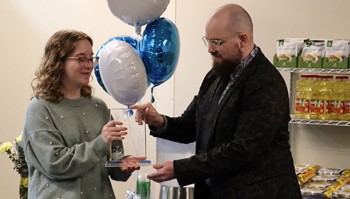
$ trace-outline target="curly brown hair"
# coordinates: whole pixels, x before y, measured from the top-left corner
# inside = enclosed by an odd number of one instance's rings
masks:
[[[64,74],[63,65],[64,60],[73,52],[75,48],[78,41],[86,39],[93,45],[93,41],[90,36],[83,32],[74,30],[60,30],[53,34],[48,41],[45,47],[45,51],[42,59],[38,69],[36,70],[34,79],[33,79],[31,84],[35,97],[40,98],[56,103],[63,99],[64,95],[61,91],[62,82],[62,78]],[[92,88],[89,84],[81,89],[81,95],[84,97],[92,97]]]

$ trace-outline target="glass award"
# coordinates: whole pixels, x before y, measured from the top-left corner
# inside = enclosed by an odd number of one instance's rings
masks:
[[[118,145],[116,141],[113,141],[111,145],[110,150],[109,158],[105,166],[108,167],[121,167],[122,163],[121,159],[126,156],[130,155],[131,156],[147,156],[146,151],[147,153],[146,138],[146,124],[140,125],[135,121],[135,115],[133,109],[123,108],[113,108],[109,109],[110,115],[110,119],[119,121],[123,123],[122,127],[123,126],[127,128],[127,133],[122,141],[122,145]],[[143,160],[138,162],[140,166],[146,166],[151,165],[151,160]]]

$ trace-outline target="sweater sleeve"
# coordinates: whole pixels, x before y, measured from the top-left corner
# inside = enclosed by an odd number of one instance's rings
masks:
[[[64,139],[57,129],[54,123],[49,116],[49,111],[44,102],[37,99],[33,98],[28,107],[26,118],[26,121],[23,133],[24,146],[26,161],[40,172],[44,174],[49,178],[57,180],[69,179],[79,177],[83,175],[98,164],[100,164],[102,158],[105,158],[109,151],[108,148],[100,136],[97,137],[90,142],[84,142],[68,147],[67,146]]]

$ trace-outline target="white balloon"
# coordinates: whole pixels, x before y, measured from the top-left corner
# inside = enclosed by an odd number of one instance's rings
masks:
[[[131,45],[126,42],[117,40],[113,40],[105,45],[101,52],[99,60],[99,64],[100,74],[105,87],[108,92],[115,100],[124,105],[129,106],[134,104],[141,100],[142,97],[144,96],[147,89],[147,75],[145,67],[142,60],[135,50]]]
[[[139,35],[141,30],[140,28],[141,26],[149,23],[161,16],[166,9],[168,5],[170,0],[108,0],[108,5],[112,13],[117,17],[127,24],[135,26],[137,32]]]

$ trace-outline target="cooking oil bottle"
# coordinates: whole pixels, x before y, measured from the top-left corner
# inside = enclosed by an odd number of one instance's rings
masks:
[[[330,113],[331,96],[332,94],[331,87],[331,83],[333,76],[325,76],[315,75],[316,79],[315,78],[314,83],[312,86],[312,90],[311,94],[309,114],[310,114],[310,119],[323,120],[329,120],[331,116]]]
[[[317,75],[314,75],[313,78],[313,82],[310,96],[309,115],[310,119],[319,119],[319,114],[324,108],[324,106],[322,98],[320,93],[321,87],[321,76]]]
[[[323,113],[321,109],[319,120],[320,119],[323,120],[330,120],[331,118],[331,106],[332,90],[333,76],[329,75],[327,76],[323,76],[322,81],[322,86],[320,91],[321,93],[321,98],[322,98],[324,102],[324,103]]]
[[[348,80],[344,82],[345,87],[344,98],[344,109],[343,120],[350,121],[350,78],[348,78]]]
[[[348,78],[347,76],[336,76],[334,82],[333,80],[332,89],[331,109],[331,119],[334,120],[344,120],[344,115],[345,99],[346,85]]]
[[[301,75],[300,79],[296,81],[296,88],[295,107],[295,112],[294,116],[295,118],[306,119],[310,119],[309,114],[309,106],[311,90],[311,81],[310,81],[312,76],[310,75]]]

